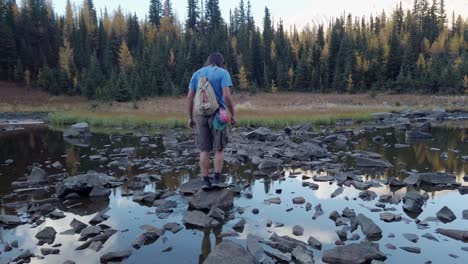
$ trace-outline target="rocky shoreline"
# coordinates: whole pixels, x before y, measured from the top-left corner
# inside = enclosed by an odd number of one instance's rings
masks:
[[[287,178],[301,178],[303,188],[317,191],[323,183],[336,184],[337,188],[331,195],[331,199],[360,200],[375,204],[369,208],[369,214],[379,214],[380,223],[349,207],[339,211],[324,207],[319,203],[313,205],[307,197],[297,196],[285,202],[280,189],[276,189],[277,196],[266,199],[257,207],[278,205],[286,202],[306,208],[311,220],[326,217],[337,227],[335,247],[322,251],[321,240],[311,235],[306,242],[296,238],[304,235],[304,224],[298,223],[291,228],[290,235],[280,235],[273,231],[269,237],[260,237],[253,233],[246,233],[246,247],[228,239],[243,233],[247,222],[242,213],[249,209],[253,215],[263,214],[259,208],[244,208],[236,205],[237,196],[252,199],[256,194],[249,191],[249,184],[241,181],[231,182],[226,190],[201,191],[201,182],[197,178],[184,182],[178,190],[146,191],[145,186],[162,182],[165,174],[177,170],[196,171],[197,151],[192,137],[183,130],[175,129],[157,137],[164,149],[157,158],[135,156],[136,146],[114,148],[112,142],[122,142],[122,136],[109,136],[111,144],[98,149],[86,158],[100,163],[100,172],[90,171],[70,176],[59,161],[31,166],[30,174],[11,183],[12,192],[3,196],[3,207],[21,214],[0,214],[0,224],[5,228],[14,228],[21,225],[39,227],[36,237],[41,254],[35,254],[33,249],[25,249],[9,263],[27,263],[33,258],[42,259],[60,252],[61,244],[54,244],[56,237],[71,234],[79,234],[77,250],[90,249],[98,253],[110,238],[120,231],[107,225],[108,199],[114,189],[124,186],[133,202],[151,208],[156,215],[171,215],[176,208],[185,207],[186,212],[180,222],[168,222],[158,227],[147,224],[140,227],[142,233],[128,243],[128,249],[100,254],[101,263],[121,261],[138,254],[137,250],[155,242],[169,232],[176,234],[184,228],[205,230],[218,227],[229,221],[233,221],[232,231],[222,233],[223,239],[202,263],[314,263],[317,252],[321,252],[321,260],[326,263],[379,263],[387,258],[378,242],[384,236],[392,236],[382,228],[382,223],[406,222],[414,224],[414,229],[431,229],[433,221],[444,224],[459,219],[468,220],[468,207],[458,216],[448,207],[442,207],[432,218],[418,219],[429,199],[428,192],[444,190],[458,191],[462,196],[468,193],[468,187],[460,183],[453,173],[405,171],[405,179],[394,177],[368,180],[362,175],[383,173],[396,168],[379,153],[348,148],[354,144],[353,137],[365,132],[391,128],[404,132],[407,141],[391,145],[381,136],[372,138],[373,142],[383,147],[405,148],[414,142],[432,137],[431,130],[433,125],[449,121],[468,121],[468,112],[448,112],[440,108],[430,111],[407,111],[400,113],[376,113],[374,121],[359,128],[333,128],[327,127],[317,130],[308,124],[293,126],[276,131],[266,128],[235,128],[232,132],[232,142],[226,150],[226,162],[231,166],[251,165],[251,169],[244,172],[264,181],[283,181]],[[59,232],[50,226],[42,226],[46,219],[60,219],[77,207],[88,207],[97,214],[87,223],[74,219],[69,223],[70,229]],[[67,143],[87,148],[92,137],[88,124],[82,123],[67,128],[62,135]],[[425,239],[436,240],[435,234],[464,243],[468,242],[468,231],[462,229],[439,228],[424,235]],[[141,134],[139,139],[141,148],[158,149],[154,136]],[[371,189],[384,186],[394,190],[409,188],[403,197],[390,194],[378,194]],[[143,172],[133,177],[115,177],[115,169],[122,171],[133,169]],[[285,172],[284,168],[326,173],[313,176]],[[280,227],[281,223],[265,219],[262,228]],[[20,246],[16,240],[5,244],[4,253]],[[417,234],[407,233],[403,237],[414,244],[420,238]],[[401,246],[402,251],[421,254],[421,248]],[[455,153],[457,159],[468,163],[468,153]],[[356,197],[344,196],[348,188],[359,191]],[[26,200],[30,195],[39,193],[43,199]],[[48,174],[49,167],[64,172]],[[396,246],[387,243],[386,249],[397,250]],[[406,215],[394,212],[401,208]],[[83,203],[88,199],[93,200],[91,204]],[[5,161],[5,166],[16,161]],[[69,259],[63,263],[75,263]],[[343,122],[350,125],[351,121]]]

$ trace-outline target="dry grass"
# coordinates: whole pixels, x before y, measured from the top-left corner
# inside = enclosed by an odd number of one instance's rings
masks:
[[[415,109],[425,109],[437,107],[442,107],[450,110],[455,109],[468,110],[468,96],[450,96],[405,94],[397,95],[379,94],[372,96],[368,94],[325,94],[297,93],[262,94],[250,95],[242,93],[235,94],[234,98],[239,119],[246,124],[259,123],[278,123],[282,124],[290,122],[314,121],[318,123],[327,123],[339,118],[367,119],[372,112],[387,111],[400,111],[408,108]],[[185,123],[186,115],[186,104],[185,97],[166,97],[146,99],[135,103],[108,103],[88,101],[84,98],[79,97],[61,96],[57,97],[32,89],[21,88],[0,82],[0,111],[7,112],[17,112],[40,111],[57,113],[51,118],[58,123],[65,123],[77,120],[87,120],[103,126],[122,123],[122,125],[160,123],[177,126]]]

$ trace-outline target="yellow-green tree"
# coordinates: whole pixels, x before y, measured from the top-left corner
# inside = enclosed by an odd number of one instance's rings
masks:
[[[133,58],[125,41],[123,41],[120,48],[119,53],[119,64],[121,72],[128,73],[132,70],[134,66],[134,62]]]

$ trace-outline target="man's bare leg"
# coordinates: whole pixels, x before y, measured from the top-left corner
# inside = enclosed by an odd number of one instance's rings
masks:
[[[222,172],[223,165],[224,161],[224,150],[220,150],[222,151],[216,151],[215,156],[214,166],[214,170],[215,174],[217,173],[221,174]]]
[[[211,183],[209,177],[210,161],[209,156],[210,154],[211,153],[202,151],[201,153],[200,151],[200,157],[199,164],[201,172],[201,176],[203,181],[203,189],[210,189],[211,187]]]

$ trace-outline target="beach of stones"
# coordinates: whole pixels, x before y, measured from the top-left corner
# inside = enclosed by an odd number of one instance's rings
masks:
[[[80,245],[75,250],[93,250],[101,263],[125,261],[140,249],[155,242],[169,232],[176,234],[183,229],[205,230],[218,227],[229,221],[233,221],[232,230],[221,233],[223,240],[211,252],[203,263],[313,263],[319,261],[316,256],[321,254],[321,261],[327,263],[378,263],[387,259],[381,248],[404,251],[414,254],[425,254],[416,244],[411,246],[379,245],[379,239],[396,235],[381,229],[382,222],[403,222],[414,225],[414,229],[427,229],[424,239],[436,241],[447,239],[459,241],[461,250],[467,252],[468,232],[466,226],[455,229],[442,228],[444,224],[459,219],[468,220],[468,204],[463,212],[455,212],[445,205],[434,216],[423,219],[418,218],[428,200],[430,191],[451,190],[464,195],[468,193],[468,187],[457,181],[455,175],[449,172],[427,172],[405,171],[407,177],[402,180],[395,177],[365,181],[363,174],[380,174],[393,169],[393,165],[378,153],[361,150],[351,150],[346,147],[353,144],[353,137],[363,132],[391,128],[404,131],[407,141],[394,144],[395,149],[409,147],[410,142],[432,138],[431,128],[446,121],[461,122],[468,120],[468,113],[435,109],[431,111],[407,111],[399,113],[374,113],[375,120],[365,124],[356,124],[351,120],[339,120],[336,127],[314,128],[308,124],[293,126],[278,130],[263,127],[253,128],[234,128],[231,132],[231,142],[226,151],[226,162],[229,166],[252,165],[245,173],[266,181],[282,181],[289,177],[302,179],[302,188],[317,190],[323,182],[338,185],[330,198],[373,202],[375,206],[369,207],[368,214],[380,214],[380,223],[350,208],[338,211],[333,208],[325,208],[319,203],[312,204],[307,197],[297,196],[288,202],[310,213],[310,222],[324,216],[335,223],[337,239],[334,248],[322,251],[322,242],[313,236],[304,237],[304,228],[307,223],[299,223],[291,227],[290,235],[277,235],[274,228],[283,226],[282,221],[266,219],[262,228],[270,229],[271,236],[265,237],[249,233],[244,244],[230,241],[229,237],[237,237],[248,223],[242,216],[246,209],[236,205],[237,197],[252,198],[256,194],[249,191],[249,183],[240,179],[228,182],[228,189],[201,190],[202,181],[195,175],[176,190],[145,191],[145,186],[160,182],[165,174],[175,171],[197,171],[197,151],[191,133],[181,129],[174,129],[157,136],[163,147],[159,157],[134,157],[135,145],[117,149],[110,144],[86,157],[101,164],[96,170],[70,175],[65,172],[58,174],[48,174],[50,168],[67,171],[59,161],[42,164],[31,164],[30,173],[11,184],[12,192],[2,197],[2,206],[10,213],[0,215],[0,225],[7,230],[24,224],[37,229],[36,240],[41,254],[30,248],[24,248],[16,241],[7,241],[2,251],[6,253],[14,249],[20,249],[18,255],[10,259],[1,258],[1,263],[27,263],[35,259],[47,259],[48,255],[60,254],[62,245],[54,242],[57,236],[79,235]],[[113,189],[126,186],[125,196],[131,197],[134,202],[154,209],[155,214],[162,219],[181,206],[185,206],[186,212],[180,222],[167,222],[163,226],[143,225],[139,235],[129,242],[128,249],[116,251],[104,250],[106,242],[116,233],[121,231],[107,225],[109,207],[99,210],[88,223],[73,219],[68,230],[56,230],[52,227],[42,225],[46,219],[60,219],[75,208],[92,206],[83,202],[83,198],[99,201],[108,199]],[[89,141],[93,136],[87,123],[78,123],[64,130],[63,136],[67,143],[89,148]],[[262,207],[285,203],[281,189],[276,189],[276,196],[266,199],[258,207],[249,208],[254,215],[262,215]],[[388,194],[380,195],[369,189],[386,185],[394,189],[410,187],[402,198]],[[144,134],[140,136],[140,148],[158,149],[154,136]],[[125,171],[134,167],[143,173],[133,176],[116,176],[115,170]],[[413,233],[403,233],[403,237],[413,244],[421,238]],[[356,197],[343,196],[345,188],[353,188],[359,191]],[[308,176],[300,171],[325,171],[325,175]],[[387,144],[384,137],[374,137],[372,141],[383,146]],[[457,153],[457,159],[468,162],[468,153]],[[119,142],[123,136],[109,135],[110,142]],[[43,199],[27,200],[32,196],[39,193]],[[396,207],[401,207],[406,214],[396,214]],[[6,160],[2,166],[10,166],[15,160]],[[454,259],[464,258],[450,253],[447,257]],[[63,263],[75,263],[64,258]],[[439,228],[433,228],[435,222]]]

